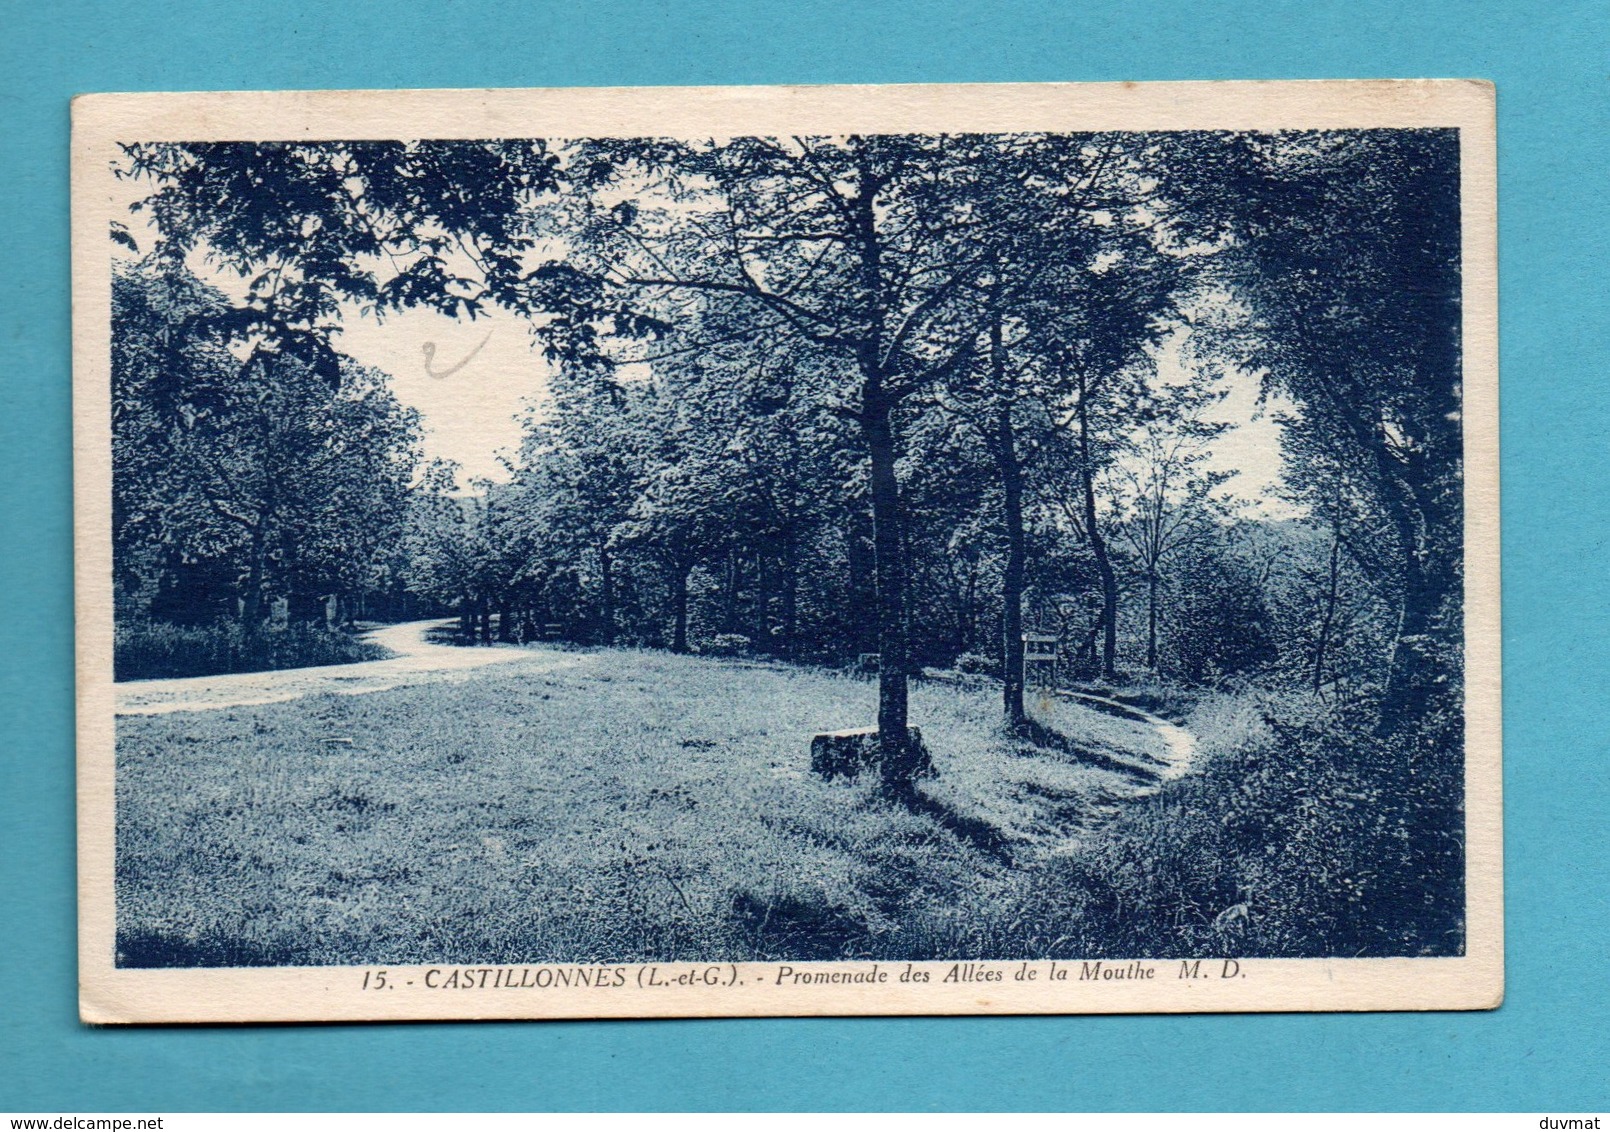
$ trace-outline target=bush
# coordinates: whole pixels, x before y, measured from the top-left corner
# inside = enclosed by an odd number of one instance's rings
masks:
[[[987,925],[952,946],[1002,957],[1125,957],[1137,955],[1222,955],[1271,957],[1459,955],[1463,950],[1462,802],[1457,754],[1423,743],[1431,753],[1416,758],[1416,739],[1377,738],[1357,719],[1335,717],[1309,699],[1242,694],[1205,696],[1187,724],[1202,740],[1200,771],[1166,782],[1155,794],[1120,813],[1086,852],[1052,860],[1024,874],[1005,901],[985,908],[976,922]]]
[[[1227,565],[1219,571],[1204,571],[1182,583],[1177,612],[1164,632],[1160,644],[1164,669],[1193,683],[1215,683],[1222,677],[1253,673],[1277,662],[1278,654],[1263,591],[1246,567]]]
[[[997,666],[993,658],[976,652],[963,652],[955,659],[954,668],[961,673],[973,675],[987,675],[992,674],[996,671]]]
[[[722,657],[738,657],[748,655],[752,646],[751,639],[742,634],[727,633],[715,635],[704,647],[701,651],[708,655]]]
[[[212,675],[339,664],[381,659],[389,654],[380,646],[314,625],[301,624],[251,633],[235,621],[221,621],[189,627],[158,621],[125,621],[116,625],[114,643],[115,678],[119,680]]]

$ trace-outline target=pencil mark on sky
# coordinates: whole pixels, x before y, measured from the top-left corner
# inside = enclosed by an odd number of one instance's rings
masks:
[[[421,350],[424,357],[426,373],[432,378],[443,379],[451,376],[464,368],[485,347],[494,332],[490,329],[487,334],[465,357],[455,364],[442,370],[434,368],[434,362],[437,346],[432,340],[422,343]]]

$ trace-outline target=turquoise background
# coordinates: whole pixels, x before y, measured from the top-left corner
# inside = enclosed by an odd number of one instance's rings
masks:
[[[1601,0],[1459,3],[1424,0],[1307,0],[1266,4],[816,1],[503,3],[103,3],[2,0],[0,22],[0,527],[0,1110],[761,1108],[1046,1109],[1603,1109],[1610,1101],[1610,957],[1606,886],[1606,504],[1610,217],[1610,5]],[[1497,1013],[1432,1015],[744,1021],[95,1030],[76,1023],[73,837],[67,99],[81,90],[1366,77],[1491,78],[1500,91],[1508,999]]]

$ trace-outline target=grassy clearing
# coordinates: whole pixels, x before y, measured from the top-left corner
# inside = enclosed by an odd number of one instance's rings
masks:
[[[962,892],[1001,892],[1012,885],[1011,859],[1032,854],[1134,787],[1124,778],[1051,752],[1024,751],[998,734],[996,700],[988,692],[926,685],[915,689],[912,718],[924,727],[941,774],[930,793],[962,823],[885,804],[872,782],[824,784],[807,773],[811,734],[866,722],[876,711],[873,685],[832,673],[610,649],[581,655],[578,666],[541,674],[488,673],[466,683],[119,721],[118,832],[120,950],[129,965],[673,959],[927,954]],[[970,820],[1001,829],[1007,849],[978,844],[964,834]],[[1118,722],[1087,712],[1093,731]]]
[[[1199,743],[1197,771],[1159,783],[1159,735],[1146,725],[1061,700],[1033,704],[1041,719],[1077,740],[1071,752],[1035,747],[1001,733],[996,690],[931,683],[914,686],[912,708],[939,769],[923,813],[885,802],[873,781],[825,783],[807,773],[812,733],[868,723],[876,712],[873,684],[828,672],[624,650],[577,651],[574,665],[540,672],[516,662],[460,682],[213,711],[118,720],[118,889],[120,962],[131,966],[763,959],[1456,953],[1462,938],[1456,907],[1434,878],[1461,861],[1442,780],[1429,775],[1387,790],[1378,765],[1393,758],[1345,722],[1314,719],[1311,703],[1271,703],[1254,693],[1207,693],[1183,700],[1152,688],[1148,703],[1187,724]]]

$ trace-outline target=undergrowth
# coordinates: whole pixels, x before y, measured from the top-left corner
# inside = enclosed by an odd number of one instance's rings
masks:
[[[119,620],[114,637],[115,679],[124,680],[201,676],[351,663],[385,658],[389,654],[379,646],[315,625],[301,624],[251,631],[234,621],[219,621],[197,625],[180,625],[168,622]]]
[[[938,954],[1039,958],[1230,955],[1271,957],[1459,955],[1464,950],[1463,811],[1460,769],[1439,745],[1414,736],[1377,736],[1368,720],[1333,711],[1309,697],[1243,692],[1237,695],[1209,694],[1189,713],[1188,725],[1200,738],[1198,769],[1123,809],[1100,834],[1084,839],[1077,851],[1047,858],[1021,871],[1010,889],[946,919],[960,928],[935,941]]]

